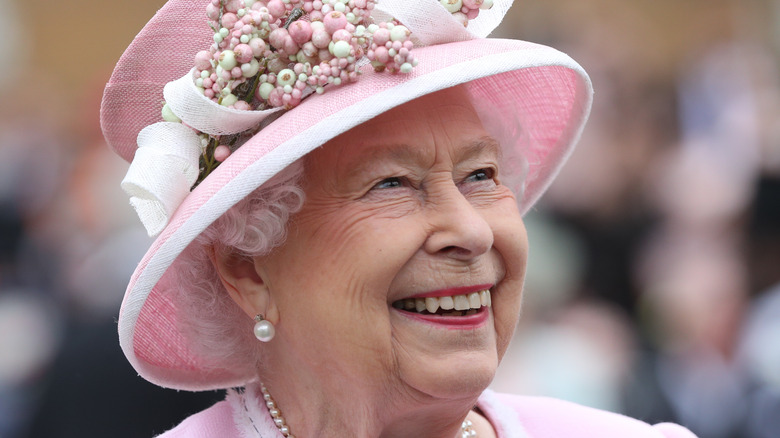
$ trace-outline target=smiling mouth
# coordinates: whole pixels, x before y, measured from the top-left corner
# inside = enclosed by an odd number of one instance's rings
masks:
[[[392,306],[397,309],[424,315],[455,316],[462,316],[473,315],[477,313],[484,307],[491,307],[491,294],[489,290],[482,290],[482,291],[461,295],[437,297],[413,298],[407,298],[393,302]]]

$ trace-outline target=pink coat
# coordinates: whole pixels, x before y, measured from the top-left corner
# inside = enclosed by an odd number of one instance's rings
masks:
[[[551,398],[525,397],[496,393],[488,390],[479,398],[478,405],[496,430],[499,438],[629,438],[696,438],[694,434],[681,426],[669,423],[663,423],[652,426],[636,419]],[[259,394],[256,388],[249,386],[244,393],[230,391],[226,400],[188,418],[171,430],[157,438],[248,438],[253,437],[282,438],[264,406],[257,402]]]

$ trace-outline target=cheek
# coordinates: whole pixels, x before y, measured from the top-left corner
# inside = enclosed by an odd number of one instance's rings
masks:
[[[521,217],[516,206],[512,205],[500,211],[495,212],[491,220],[491,225],[494,231],[494,247],[501,256],[506,272],[505,276],[497,295],[494,299],[493,307],[497,337],[497,343],[500,357],[504,353],[514,333],[520,314],[528,253],[528,243],[526,231]]]
[[[341,205],[336,208],[310,208],[298,214],[290,227],[287,241],[283,246],[284,256],[279,258],[290,264],[294,264],[298,267],[288,271],[288,282],[313,290],[332,290],[345,306],[378,306],[378,301],[386,302],[389,286],[394,278],[420,245],[425,234],[415,218],[389,216],[382,211],[358,203]]]

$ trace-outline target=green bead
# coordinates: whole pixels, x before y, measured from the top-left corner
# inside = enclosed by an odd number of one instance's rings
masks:
[[[268,100],[270,94],[275,88],[276,87],[272,84],[267,82],[262,82],[264,83],[261,83],[258,89],[258,93],[263,100]]]
[[[167,122],[180,123],[181,123],[181,119],[177,116],[176,116],[167,103],[165,103],[162,108],[162,112],[161,110],[163,120]]]
[[[235,104],[238,100],[237,96],[233,94],[228,94],[224,96],[223,95],[221,102],[219,103],[223,106],[231,106]]]
[[[345,58],[349,56],[351,49],[351,47],[349,43],[345,41],[336,41],[332,47],[331,53],[338,58]]]

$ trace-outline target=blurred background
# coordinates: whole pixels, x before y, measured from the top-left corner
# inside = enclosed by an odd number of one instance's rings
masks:
[[[648,422],[673,421],[686,425],[703,438],[780,438],[780,0],[518,0],[496,35],[549,44],[575,57],[590,72],[596,93],[591,120],[580,145],[543,201],[527,217],[531,248],[524,312],[515,340],[493,385],[496,390],[558,397],[638,417]],[[159,0],[110,1],[102,0],[0,0],[0,61],[2,68],[0,115],[0,438],[51,437],[152,437],[222,397],[218,392],[191,394],[159,389],[139,378],[125,361],[117,342],[115,319],[128,278],[150,243],[118,185],[128,166],[105,147],[99,127],[98,112],[102,89],[122,51],[163,2]]]

